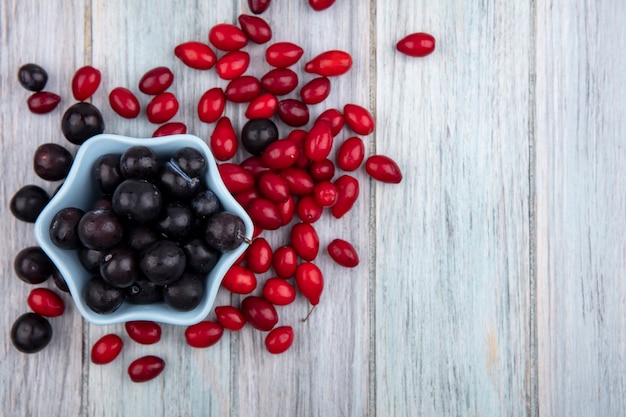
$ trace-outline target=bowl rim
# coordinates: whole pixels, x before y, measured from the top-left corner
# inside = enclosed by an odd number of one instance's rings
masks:
[[[254,227],[248,214],[227,189],[222,180],[215,160],[206,142],[196,136],[189,134],[181,134],[151,138],[136,138],[122,135],[103,133],[90,138],[79,147],[69,172],[64,181],[37,218],[34,229],[35,239],[57,268],[65,280],[75,305],[82,317],[92,324],[101,325],[108,325],[138,320],[148,320],[166,324],[189,325],[197,323],[206,318],[212,308],[223,277],[227,271],[243,253],[246,248],[245,242],[232,251],[224,252],[211,272],[206,276],[204,296],[200,304],[194,309],[184,312],[173,309],[162,302],[144,305],[125,302],[115,312],[108,314],[99,314],[90,309],[84,302],[81,286],[76,275],[82,272],[76,270],[78,259],[75,251],[62,249],[53,244],[49,235],[49,225],[55,214],[62,208],[78,206],[72,203],[89,198],[74,192],[75,183],[89,184],[89,181],[95,182],[92,172],[95,161],[105,153],[121,153],[130,146],[140,145],[149,147],[158,155],[172,155],[176,149],[188,146],[194,147],[203,153],[207,162],[207,169],[203,177],[207,185],[218,197],[224,209],[241,217],[245,226],[245,235],[248,240],[252,239]],[[83,268],[84,275],[81,274],[83,284],[93,275]],[[100,190],[90,190],[87,194],[94,194]],[[89,205],[85,204],[78,208],[88,209]]]

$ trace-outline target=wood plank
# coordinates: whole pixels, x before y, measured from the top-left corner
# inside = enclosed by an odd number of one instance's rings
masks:
[[[62,295],[67,307],[64,316],[49,320],[53,328],[53,337],[48,347],[39,353],[28,355],[18,352],[9,341],[10,328],[17,317],[30,310],[26,302],[29,292],[36,287],[45,287],[57,290],[51,279],[42,285],[31,286],[18,279],[13,269],[13,259],[22,248],[36,245],[33,232],[33,225],[16,220],[8,209],[9,201],[18,188],[28,184],[39,185],[51,193],[59,185],[41,180],[33,171],[31,163],[34,151],[42,143],[55,142],[74,150],[60,132],[60,120],[64,110],[73,100],[70,89],[73,70],[82,65],[84,54],[84,1],[68,0],[63,2],[0,1],[0,131],[0,156],[3,175],[0,184],[0,234],[4,242],[0,245],[2,278],[0,286],[4,298],[1,325],[3,342],[0,346],[0,400],[4,414],[14,416],[31,416],[52,415],[69,416],[80,415],[82,408],[82,321],[68,294]],[[17,81],[18,67],[29,62],[37,63],[47,70],[49,77],[45,90],[58,93],[63,101],[50,114],[36,115],[29,112],[26,103],[29,93]],[[60,22],[73,22],[59,30]]]
[[[150,98],[139,92],[137,85],[142,75],[150,69],[159,66],[168,66],[176,76],[171,89],[180,101],[180,110],[173,121],[182,121],[188,125],[188,132],[208,139],[209,126],[200,123],[196,115],[196,104],[203,91],[217,83],[215,72],[200,72],[186,67],[173,54],[176,44],[192,40],[207,41],[208,31],[213,21],[231,20],[234,12],[232,2],[221,2],[217,5],[212,2],[182,1],[176,2],[144,0],[129,2],[122,0],[112,1],[94,0],[92,8],[92,64],[104,72],[102,86],[93,101],[101,108],[107,124],[107,132],[148,138],[158,126],[148,123],[144,112],[135,120],[125,120],[113,113],[107,102],[107,92],[118,86],[127,87],[137,94],[144,110]],[[126,346],[117,363],[109,366],[88,365],[88,412],[90,416],[181,415],[226,416],[231,406],[230,366],[230,336],[226,333],[219,344],[208,349],[193,349],[185,344],[183,327],[164,325],[162,339],[157,345],[143,346],[133,342],[126,335],[122,325],[104,327],[89,326],[87,343],[91,345],[104,334],[112,331],[123,336]],[[132,360],[146,354],[155,354],[166,360],[166,369],[161,377],[144,384],[132,383],[126,374],[126,369]],[[217,303],[229,302],[227,294],[219,294]]]
[[[400,187],[376,183],[373,196],[376,206],[375,270],[376,274],[376,415],[454,415],[529,416],[531,399],[529,372],[532,368],[530,330],[529,221],[529,146],[531,18],[528,2],[492,1],[472,4],[463,2],[406,2],[395,0],[377,4],[376,116],[378,121],[376,151],[396,159],[406,175]],[[405,35],[422,31],[432,33],[439,42],[435,53],[421,60],[396,53],[394,44]]]
[[[537,115],[536,120],[537,154],[537,294],[539,386],[539,407],[542,416],[620,416],[626,414],[625,308],[626,272],[624,261],[626,246],[625,142],[626,130],[623,113],[626,94],[625,56],[626,34],[623,23],[626,18],[626,7],[622,1],[601,2],[545,2],[537,5]]]
[[[354,208],[344,218],[336,220],[327,212],[314,225],[320,237],[320,254],[315,262],[325,274],[325,288],[319,304],[306,323],[301,322],[310,306],[301,294],[293,304],[279,308],[279,325],[291,325],[296,333],[292,349],[279,356],[274,356],[265,351],[263,340],[266,334],[247,327],[237,335],[234,354],[237,361],[233,371],[235,375],[234,416],[359,416],[371,414],[369,388],[370,376],[369,367],[370,357],[369,292],[371,278],[368,262],[371,252],[369,186],[362,169],[352,173],[361,183],[360,197]],[[352,102],[369,108],[372,89],[370,74],[370,8],[366,1],[344,0],[321,12],[314,12],[306,1],[276,2],[261,16],[271,24],[274,34],[273,41],[291,41],[305,48],[304,57],[291,68],[299,74],[300,85],[316,77],[303,71],[305,62],[323,51],[337,49],[349,52],[353,58],[353,66],[348,74],[331,79],[331,95],[322,104],[310,106],[312,120],[324,110],[331,107],[343,109],[344,104]],[[355,246],[362,261],[358,267],[350,270],[334,264],[326,252],[326,246],[334,238],[346,239]],[[287,229],[264,233],[274,248],[289,243]],[[335,150],[344,139],[354,134],[346,127],[336,138]],[[278,123],[284,137],[289,130],[284,124]],[[240,1],[241,11],[248,12],[246,1]],[[259,276],[261,282],[271,276],[270,272]],[[262,53],[264,47],[249,49]],[[298,97],[297,91],[285,97]],[[261,67],[263,72],[271,69],[266,65]],[[344,173],[338,169],[335,178]],[[369,151],[369,137],[365,139]]]

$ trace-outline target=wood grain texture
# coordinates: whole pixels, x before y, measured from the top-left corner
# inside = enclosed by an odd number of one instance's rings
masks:
[[[421,2],[408,10],[406,2],[392,1],[377,5],[377,121],[376,152],[396,158],[406,175],[401,187],[376,184],[374,195],[376,214],[376,415],[524,416],[529,414],[530,395],[527,373],[531,366],[529,331],[529,214],[528,149],[530,16],[528,3],[500,1],[484,3],[448,2]],[[439,42],[434,54],[421,60],[395,53],[395,42],[411,32],[431,32]]]
[[[9,202],[13,194],[24,185],[35,184],[52,193],[59,183],[47,183],[36,176],[32,168],[32,156],[38,145],[49,142],[67,143],[60,133],[61,114],[71,100],[70,86],[72,73],[67,68],[81,66],[84,53],[84,5],[82,1],[68,1],[53,2],[0,1],[0,133],[0,156],[3,173],[0,185],[0,235],[3,241],[0,245],[2,276],[0,290],[3,296],[0,332],[2,339],[0,346],[0,406],[3,415],[26,416],[60,415],[65,416],[80,415],[82,408],[82,335],[83,323],[69,296],[64,293],[63,298],[67,306],[64,318],[50,319],[54,334],[49,347],[43,351],[32,355],[21,354],[12,346],[9,336],[12,323],[21,315],[29,311],[25,300],[33,287],[18,279],[13,268],[13,258],[23,248],[36,245],[32,224],[17,221],[9,211]],[[34,115],[28,111],[26,101],[30,93],[17,82],[18,67],[29,62],[35,62],[47,69],[50,78],[45,89],[59,94],[62,98],[60,105],[49,115]],[[58,21],[76,22],[60,31]],[[41,286],[56,289],[50,280]]]
[[[537,92],[537,170],[537,307],[539,354],[538,359],[540,412],[542,416],[622,416],[626,414],[626,344],[625,339],[626,257],[626,164],[626,125],[624,117],[626,91],[626,59],[623,54],[626,38],[623,22],[626,17],[626,6],[622,1],[588,2],[545,2],[537,7]]]

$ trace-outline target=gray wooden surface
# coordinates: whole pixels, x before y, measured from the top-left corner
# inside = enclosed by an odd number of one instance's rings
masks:
[[[156,127],[143,116],[130,122],[115,115],[107,104],[107,92],[120,85],[137,92],[137,81],[146,70],[163,64],[177,75],[172,88],[182,103],[176,120],[187,122],[190,132],[206,139],[213,129],[195,117],[195,103],[207,88],[226,85],[213,74],[186,69],[172,54],[175,45],[188,40],[205,41],[210,27],[248,12],[246,1],[2,0],[0,4],[0,153],[3,175],[0,183],[1,291],[5,298],[0,323],[0,402],[6,416],[555,416],[622,416],[626,414],[626,162],[626,56],[626,4],[622,1],[466,1],[342,0],[324,12],[313,12],[304,0],[276,0],[263,16],[274,28],[274,41],[293,41],[305,48],[305,60],[327,49],[343,49],[354,55],[351,73],[333,80],[332,94],[325,103],[311,107],[313,114],[351,102],[371,108],[377,120],[377,131],[365,139],[367,152],[391,155],[403,168],[404,180],[399,186],[371,182],[360,170],[361,196],[355,208],[341,221],[326,216],[316,224],[323,246],[337,236],[353,242],[363,261],[352,271],[336,266],[324,252],[317,261],[327,276],[321,303],[306,323],[300,323],[309,308],[303,297],[279,311],[282,324],[293,325],[297,335],[292,349],[277,357],[264,351],[263,334],[248,327],[237,333],[226,333],[218,345],[198,351],[185,345],[182,327],[163,326],[163,341],[149,347],[130,342],[120,326],[98,327],[84,322],[66,295],[67,314],[51,320],[55,333],[50,346],[36,355],[21,355],[11,344],[7,333],[16,317],[28,310],[25,299],[32,288],[15,277],[12,259],[20,249],[35,244],[31,225],[13,219],[7,203],[19,186],[35,183],[51,191],[59,184],[43,182],[32,172],[32,153],[41,142],[57,142],[76,150],[60,135],[61,112],[74,101],[69,87],[74,70],[88,63],[102,70],[104,81],[92,101],[103,111],[107,132],[148,137]],[[62,104],[49,115],[32,115],[25,106],[28,93],[16,81],[17,68],[27,62],[37,62],[49,71],[48,89],[62,95]],[[159,354],[168,362],[162,376],[145,384],[131,384],[125,372],[130,361],[143,354]],[[108,366],[91,365],[87,356],[94,341],[110,331],[123,335],[127,343],[120,357]],[[424,59],[410,58],[395,52],[395,41],[416,30],[432,33],[438,40],[436,53]],[[238,127],[244,122],[242,107],[229,105],[226,110]],[[274,247],[287,242],[285,231],[265,234]],[[237,304],[240,298],[221,291],[216,304]],[[253,60],[261,60],[265,46],[250,46]],[[260,76],[270,67],[260,64],[248,72]],[[299,63],[296,67],[303,80],[310,79]]]

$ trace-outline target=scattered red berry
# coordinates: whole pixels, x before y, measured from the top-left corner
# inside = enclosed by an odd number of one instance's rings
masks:
[[[156,129],[152,135],[152,137],[169,136],[169,135],[184,134],[187,132],[187,128],[185,124],[178,122],[170,122],[162,125]]]
[[[181,44],[175,47],[174,52],[176,57],[178,57],[185,65],[198,70],[206,70],[210,69],[215,65],[217,57],[214,51],[210,47],[210,46],[204,43],[195,41],[189,41]]]
[[[130,379],[134,382],[145,382],[155,378],[163,372],[165,365],[165,361],[159,357],[151,355],[146,355],[135,360],[128,366],[128,372]]]
[[[336,50],[330,50],[332,51],[327,51],[320,54],[314,58],[305,65],[305,72],[314,73],[324,77],[338,76],[347,73],[352,65],[352,58],[347,52]]]
[[[84,101],[93,95],[99,86],[101,81],[101,72],[92,66],[85,66],[78,69],[72,79],[72,92],[75,99],[79,101]]]
[[[348,242],[344,240],[340,239],[335,239],[329,243],[327,247],[327,250],[332,259],[337,263],[342,266],[351,268],[357,266],[359,262],[359,258],[357,253],[354,247]]]
[[[276,309],[270,302],[263,298],[258,296],[248,296],[241,302],[241,309],[247,322],[253,327],[262,331],[269,331],[275,326],[278,321],[278,315]]]
[[[27,300],[28,305],[34,312],[47,317],[57,317],[62,315],[65,310],[65,304],[62,298],[58,294],[51,290],[46,288],[35,288],[30,293]]]
[[[215,345],[222,337],[224,329],[219,323],[211,321],[202,321],[202,322],[189,326],[185,331],[185,338],[188,345],[197,348],[206,348]]]
[[[219,306],[215,308],[216,318],[219,323],[226,329],[233,331],[237,331],[242,329],[246,323],[243,314],[240,310],[235,307],[231,306]]]
[[[268,47],[265,53],[267,63],[278,68],[285,68],[295,64],[302,57],[304,50],[297,45],[289,42],[278,42]]]
[[[263,44],[269,41],[272,37],[272,30],[268,23],[260,17],[242,14],[237,18],[242,30],[248,38],[248,39],[257,44]]]
[[[136,342],[142,344],[153,344],[158,342],[161,338],[161,328],[159,324],[151,321],[130,321],[125,323],[125,328],[130,338]]]
[[[403,177],[400,169],[396,162],[384,155],[373,155],[366,160],[365,167],[367,173],[373,178],[379,181],[387,183],[392,183],[396,184],[401,182]]]
[[[146,112],[148,120],[152,123],[159,124],[167,122],[175,116],[179,108],[179,104],[175,96],[171,93],[167,92],[163,92],[155,96],[147,105]]]
[[[50,92],[44,91],[39,91],[32,94],[27,100],[27,104],[29,109],[32,113],[39,114],[45,114],[50,112],[55,109],[61,100],[61,97],[56,94]]]
[[[156,67],[145,73],[140,80],[139,85],[139,89],[142,93],[150,95],[156,95],[161,93],[171,86],[174,80],[174,76],[170,69],[166,67]]]
[[[109,103],[111,107],[116,113],[125,118],[131,119],[137,117],[140,112],[140,104],[137,98],[129,89],[121,87],[115,87],[109,94]]]
[[[316,265],[310,262],[306,262],[299,264],[296,273],[296,283],[299,290],[309,301],[314,306],[318,304],[324,287],[324,281],[322,272]]]
[[[95,342],[91,350],[91,361],[95,364],[106,364],[112,362],[120,353],[123,347],[123,341],[117,334],[107,334]]]
[[[296,297],[296,289],[284,279],[280,278],[270,278],[264,283],[263,290],[263,297],[273,304],[276,305],[288,305],[294,301]]]
[[[293,343],[294,337],[294,332],[291,326],[282,326],[276,328],[269,332],[265,339],[265,345],[268,351],[273,354],[279,354],[284,352],[290,348]]]
[[[209,42],[215,47],[223,51],[235,51],[240,49],[247,45],[248,39],[241,29],[231,24],[225,23],[214,25],[210,30],[209,35]]]
[[[238,265],[232,265],[222,279],[222,286],[231,292],[238,294],[249,294],[256,288],[257,284],[256,276],[248,269]]]
[[[396,46],[397,50],[407,55],[414,57],[424,57],[432,53],[435,49],[436,42],[434,37],[427,33],[416,33],[410,34],[398,41]]]

